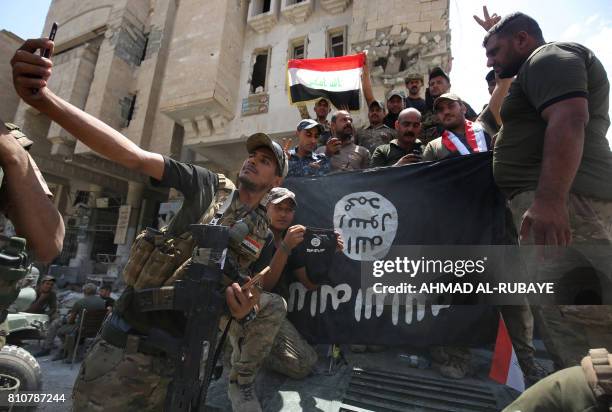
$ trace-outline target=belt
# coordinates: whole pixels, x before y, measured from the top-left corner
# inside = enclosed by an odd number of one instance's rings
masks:
[[[148,336],[144,335],[134,334],[125,332],[108,322],[104,323],[101,333],[101,337],[108,343],[118,348],[125,349],[127,353],[135,353],[137,352],[154,356],[166,356],[166,353],[162,350],[148,342],[147,343]]]

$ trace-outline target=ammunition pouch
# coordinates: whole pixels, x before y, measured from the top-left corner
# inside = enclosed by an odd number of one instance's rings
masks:
[[[7,309],[10,304],[15,301],[19,293],[20,287],[20,282],[26,275],[30,271],[27,262],[26,243],[25,239],[17,237],[8,238],[6,244],[0,248],[0,311]]]
[[[127,285],[138,289],[152,288],[170,285],[183,276],[185,267],[194,247],[194,242],[189,231],[177,236],[169,236],[166,228],[159,230],[148,228],[137,236],[131,249],[128,261],[123,271],[123,276]],[[219,179],[219,186],[211,206],[200,219],[200,223],[207,223],[214,218],[216,214],[225,212],[231,203],[235,187],[231,181],[222,175],[218,175]]]
[[[582,359],[581,365],[588,383],[594,393],[596,398],[600,401],[608,403],[608,407],[612,409],[612,355],[605,348],[589,349],[589,355]]]

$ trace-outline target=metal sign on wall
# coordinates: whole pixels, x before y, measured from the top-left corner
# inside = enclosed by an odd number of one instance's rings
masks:
[[[254,94],[247,97],[242,100],[242,108],[241,110],[242,116],[252,115],[266,113],[268,112],[269,100],[269,95],[266,93],[260,93],[258,94]]]
[[[129,224],[131,209],[131,205],[122,205],[119,209],[118,217],[114,241],[115,244],[124,244],[126,240],[127,232]]]

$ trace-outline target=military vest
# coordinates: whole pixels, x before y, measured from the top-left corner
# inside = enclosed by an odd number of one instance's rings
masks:
[[[169,311],[139,312],[133,299],[134,291],[147,288],[153,288],[172,285],[175,281],[183,278],[189,265],[195,244],[189,231],[174,237],[168,236],[165,229],[158,231],[147,229],[136,238],[123,274],[128,287],[116,304],[116,309],[134,329],[141,333],[147,333],[152,326],[159,327],[176,336],[180,336],[184,328],[182,316]],[[240,202],[238,192],[232,182],[219,174],[219,187],[210,206],[196,223],[206,224],[217,218],[216,224],[228,226],[240,225],[246,235],[235,241],[230,240],[226,261],[228,265],[236,269],[235,277],[244,277],[248,275],[250,265],[258,258],[266,239],[269,224],[265,209],[261,206],[252,210]],[[236,280],[228,275],[224,280],[225,286]],[[224,208],[223,214],[218,213]]]

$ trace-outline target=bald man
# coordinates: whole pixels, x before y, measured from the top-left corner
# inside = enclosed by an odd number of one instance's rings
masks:
[[[421,114],[416,108],[408,108],[401,111],[395,124],[395,128],[397,132],[397,138],[393,140],[388,144],[382,145],[376,148],[373,155],[369,167],[398,166],[422,161],[422,145],[418,137],[421,132]]]

